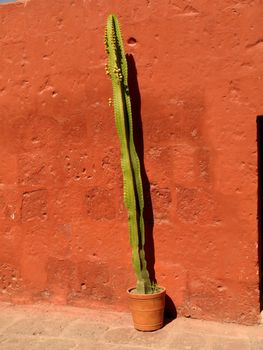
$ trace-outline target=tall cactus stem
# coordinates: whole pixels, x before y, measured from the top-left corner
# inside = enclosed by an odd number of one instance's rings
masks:
[[[128,219],[130,243],[132,251],[132,264],[137,280],[136,288],[137,292],[147,294],[153,292],[153,285],[150,279],[146,261],[144,248],[145,242],[145,233],[143,211],[144,213],[144,201],[142,180],[141,175],[140,162],[135,147],[133,135],[133,124],[131,104],[128,83],[128,70],[120,27],[116,15],[112,14],[108,16],[104,40],[106,52],[108,56],[108,61],[106,65],[106,73],[112,81],[114,114],[117,131],[120,143],[121,153],[121,165],[123,176],[124,202],[128,212]]]

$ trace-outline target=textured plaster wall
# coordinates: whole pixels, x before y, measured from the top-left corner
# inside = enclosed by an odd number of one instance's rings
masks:
[[[0,277],[0,299],[16,302],[49,302],[116,309],[127,309],[125,290],[135,283],[131,268],[126,215],[122,201],[122,181],[119,162],[119,149],[112,112],[107,100],[111,95],[111,85],[104,72],[105,57],[103,44],[104,26],[107,15],[113,11],[120,17],[127,52],[133,55],[136,65],[141,96],[145,168],[149,178],[154,212],[155,268],[159,283],[165,286],[180,315],[201,318],[249,323],[257,322],[259,313],[257,230],[257,163],[256,116],[263,112],[262,77],[262,27],[263,1],[239,0],[161,0],[107,1],[75,0],[32,0],[25,3],[1,5],[0,10]],[[135,45],[126,43],[131,36],[137,40]]]

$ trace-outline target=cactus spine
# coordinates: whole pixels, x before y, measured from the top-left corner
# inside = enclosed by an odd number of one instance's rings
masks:
[[[144,200],[140,166],[140,162],[135,148],[133,136],[133,127],[131,105],[128,84],[128,69],[118,20],[116,15],[109,15],[107,22],[105,36],[105,46],[108,57],[108,62],[106,66],[106,74],[112,79],[114,113],[115,117],[115,122],[119,138],[121,150],[121,165],[123,176],[124,198],[124,203],[128,213],[128,218],[130,242],[132,250],[132,263],[137,279],[136,292],[146,294],[154,292],[154,285],[152,284],[148,273],[144,247],[145,243],[145,234],[143,213],[144,207]]]

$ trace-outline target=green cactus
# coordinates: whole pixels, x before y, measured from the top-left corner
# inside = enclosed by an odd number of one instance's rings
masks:
[[[115,122],[119,138],[121,150],[121,165],[123,176],[124,198],[124,203],[128,213],[128,218],[130,242],[132,250],[132,263],[137,278],[136,291],[139,293],[147,294],[155,292],[155,285],[151,282],[147,268],[144,246],[145,244],[145,235],[143,211],[144,211],[144,200],[140,166],[140,162],[135,148],[133,136],[133,126],[131,105],[128,84],[128,69],[118,20],[116,15],[109,15],[107,21],[105,36],[105,46],[108,57],[108,61],[106,65],[106,74],[110,77],[112,81]]]

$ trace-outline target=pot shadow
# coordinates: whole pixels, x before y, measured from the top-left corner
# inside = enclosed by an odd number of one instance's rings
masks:
[[[133,120],[134,136],[134,140],[135,146],[140,162],[142,180],[145,206],[144,209],[145,235],[145,253],[147,262],[147,266],[150,276],[151,281],[156,283],[155,268],[154,270],[155,260],[155,251],[153,235],[154,220],[153,210],[150,187],[150,183],[145,169],[144,160],[144,151],[143,128],[141,114],[141,99],[137,77],[137,71],[135,61],[133,55],[127,53],[126,57],[128,68],[128,82]],[[166,294],[165,301],[165,324],[167,324],[177,317],[177,313],[175,305],[170,297]]]
[[[165,302],[164,319],[164,325],[166,325],[173,321],[173,320],[177,318],[177,312],[176,307],[173,301],[170,297],[170,296],[166,294],[165,298]]]
[[[260,298],[259,303],[260,301],[260,313],[263,309],[263,245],[262,247],[263,237],[262,227],[263,219],[263,205],[262,201],[263,191],[263,115],[257,117],[257,137],[258,159],[258,211],[257,215],[258,219],[258,255],[259,277],[259,286]]]

